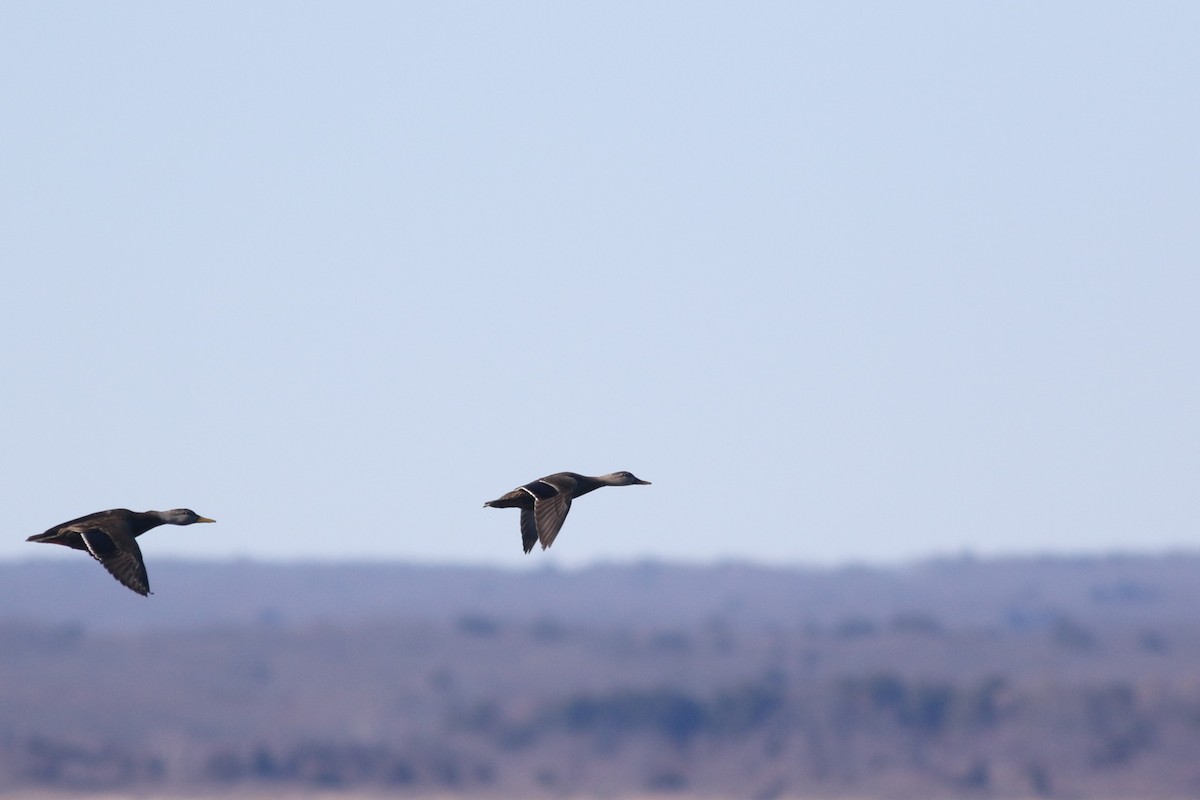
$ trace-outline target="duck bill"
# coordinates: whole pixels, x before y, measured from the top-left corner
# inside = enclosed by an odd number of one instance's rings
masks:
[[[635,482],[636,485],[651,485],[651,482],[645,480],[637,479]]]
[[[196,521],[198,523],[215,523],[214,519],[203,517],[198,517]]]

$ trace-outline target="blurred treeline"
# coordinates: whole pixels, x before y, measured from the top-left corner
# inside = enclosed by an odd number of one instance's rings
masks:
[[[45,610],[0,611],[0,790],[149,791],[164,793],[336,790],[549,796],[680,792],[734,797],[839,796],[1183,796],[1200,792],[1200,603],[1200,557],[1177,555],[1159,558],[956,560],[891,569],[769,570],[748,567],[612,566],[579,572],[509,573],[492,570],[393,566],[390,578],[409,585],[385,592],[389,567],[365,566],[356,587],[351,566],[300,567],[309,597],[266,597],[261,587],[287,581],[287,567],[246,564],[166,565],[156,591],[189,596],[202,585],[223,587],[209,617],[190,607],[177,619],[137,617],[160,598],[128,598],[98,569],[94,585],[71,564],[3,565],[0,578],[23,567],[62,575]],[[72,580],[81,584],[76,597],[105,589],[115,596],[64,619]],[[340,594],[346,602],[325,611],[310,599]]]

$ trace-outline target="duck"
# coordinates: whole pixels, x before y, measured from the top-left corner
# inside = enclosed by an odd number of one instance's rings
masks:
[[[596,476],[588,476],[572,472],[560,472],[543,477],[518,487],[496,499],[484,503],[484,507],[521,509],[520,527],[524,552],[528,554],[539,540],[543,550],[549,548],[560,531],[574,499],[605,486],[650,485],[651,482],[640,479],[627,470]]]
[[[141,551],[136,541],[137,537],[163,524],[184,525],[216,522],[184,507],[165,511],[149,511],[137,512],[121,508],[89,514],[57,525],[40,534],[28,537],[27,541],[62,545],[79,550],[85,550],[124,586],[145,597],[150,594],[149,582]]]

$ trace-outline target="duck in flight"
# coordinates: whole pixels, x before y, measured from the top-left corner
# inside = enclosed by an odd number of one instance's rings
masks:
[[[112,509],[91,514],[57,525],[40,534],[28,537],[27,541],[57,544],[80,550],[85,550],[98,561],[124,586],[143,596],[150,594],[147,572],[136,537],[162,524],[187,525],[195,523],[211,523],[215,520],[200,516],[190,509],[136,512],[126,509]]]
[[[521,509],[520,525],[524,552],[528,553],[539,540],[543,550],[550,547],[561,528],[574,499],[604,486],[649,485],[649,481],[641,480],[627,470],[593,477],[571,472],[555,473],[518,487],[496,499],[485,503],[485,507]]]

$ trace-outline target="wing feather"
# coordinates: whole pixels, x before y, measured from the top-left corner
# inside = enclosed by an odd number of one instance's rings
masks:
[[[550,547],[560,530],[570,509],[571,499],[569,495],[561,492],[554,496],[536,501],[534,511],[537,533],[543,549]]]
[[[144,596],[150,593],[147,574],[140,548],[132,537],[114,537],[100,528],[91,528],[79,532],[89,553],[104,566],[110,574],[126,587]]]
[[[526,554],[530,552],[535,544],[538,540],[537,525],[534,510],[531,508],[522,508],[520,518],[520,525],[523,549]]]

